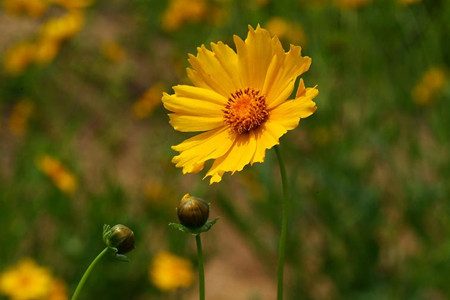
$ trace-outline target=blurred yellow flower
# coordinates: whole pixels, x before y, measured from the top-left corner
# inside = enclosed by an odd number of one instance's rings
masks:
[[[437,67],[433,67],[428,69],[419,82],[418,81],[412,91],[412,97],[416,104],[421,105],[427,105],[433,102],[440,94],[447,83],[447,79],[446,72],[443,68]]]
[[[297,44],[302,44],[304,47],[306,43],[306,36],[300,24],[292,22],[289,22],[284,19],[280,17],[273,17],[267,22],[265,28],[272,34],[270,35],[276,36],[282,40],[286,40],[290,43]]]
[[[59,42],[52,39],[47,39],[43,38],[38,41],[36,45],[34,57],[34,61],[38,64],[47,64],[52,61],[53,61],[57,54],[58,54],[60,46]]]
[[[194,277],[193,268],[191,262],[168,252],[159,252],[153,259],[149,272],[151,282],[158,288],[164,291],[168,291],[183,287],[189,287],[193,283]]]
[[[198,22],[204,18],[207,14],[207,4],[205,0],[171,0],[162,18],[162,26],[164,30],[170,31],[174,31],[180,28],[184,23],[189,22],[193,23]]]
[[[15,300],[47,300],[53,283],[53,279],[49,270],[39,266],[32,260],[27,258],[22,260],[16,265],[0,274],[0,293],[6,295]]]
[[[64,15],[51,19],[45,23],[41,29],[41,38],[44,40],[62,41],[71,37],[78,33],[81,29],[84,23],[84,18],[83,13],[79,10],[72,10]]]
[[[47,0],[51,3],[54,4],[59,5],[68,9],[78,9],[87,7],[92,5],[94,1],[92,0]]]
[[[121,62],[125,59],[126,55],[125,49],[120,45],[117,43],[113,41],[109,41],[104,43],[103,43],[100,50],[104,57],[113,62],[117,63]]]
[[[5,54],[3,63],[6,72],[12,75],[17,75],[24,71],[33,61],[35,56],[36,46],[35,44],[28,42],[22,42],[7,50]]]
[[[28,99],[24,99],[17,102],[14,107],[8,122],[9,129],[11,133],[18,136],[22,136],[26,130],[28,121],[34,109],[34,103]]]
[[[50,288],[48,298],[45,300],[67,300],[68,298],[67,287],[66,283],[61,280],[55,279],[55,281],[54,279]]]
[[[74,175],[67,170],[61,163],[60,161],[51,157],[47,155],[43,155],[45,156],[40,157],[36,160],[36,164],[39,169],[50,178],[55,185],[63,192],[67,194],[73,194],[77,188],[77,181]]]
[[[158,82],[150,87],[141,97],[141,98],[134,103],[132,107],[132,111],[135,118],[139,119],[143,119],[148,117],[152,112],[155,108],[161,104],[160,100],[164,90],[165,90],[165,86],[162,82]]]
[[[6,12],[13,14],[26,14],[32,17],[38,17],[44,14],[47,9],[48,4],[48,0],[3,0],[3,7]]]
[[[146,180],[143,188],[145,197],[152,202],[157,203],[157,202],[161,203],[166,191],[165,192],[165,188],[160,179],[152,178],[150,178]]]
[[[301,118],[306,118],[315,112],[316,106],[312,99],[319,94],[316,88],[306,88],[301,79],[295,98],[287,101],[294,89],[296,79],[310,68],[311,58],[301,56],[301,47],[292,45],[286,53],[277,37],[271,37],[268,31],[258,26],[255,31],[250,25],[248,35],[245,41],[234,35],[237,52],[221,42],[211,44],[212,52],[204,46],[199,47],[197,56],[190,55],[189,59],[192,69],[187,69],[188,75],[194,86],[180,85],[172,87],[175,93],[171,95],[164,93],[162,100],[166,109],[174,113],[169,114],[171,124],[175,130],[186,132],[202,132],[171,148],[181,153],[172,159],[176,166],[183,168],[183,173],[199,173],[204,167],[205,161],[212,159],[214,162],[204,178],[211,176],[210,183],[219,182],[225,172],[234,172],[242,170],[246,165],[265,161],[265,151],[280,143],[278,139],[288,131],[297,127]]]

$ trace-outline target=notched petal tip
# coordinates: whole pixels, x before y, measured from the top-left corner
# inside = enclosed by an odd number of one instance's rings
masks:
[[[224,174],[220,175],[217,173],[215,174],[210,174],[206,175],[203,179],[206,179],[209,175],[210,177],[210,183],[208,184],[212,185],[214,183],[219,183],[222,179],[222,175]]]

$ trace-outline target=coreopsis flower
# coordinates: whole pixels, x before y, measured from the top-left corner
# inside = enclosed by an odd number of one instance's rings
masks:
[[[79,10],[72,10],[64,15],[48,20],[43,26],[40,33],[42,39],[47,40],[62,41],[71,37],[78,33],[81,29],[84,23],[84,18],[83,13]]]
[[[188,22],[193,23],[198,22],[204,18],[207,14],[208,10],[207,3],[205,0],[171,0],[162,18],[162,26],[164,30],[170,31],[174,31],[180,28],[184,23]]]
[[[306,45],[306,36],[300,24],[294,22],[290,22],[280,17],[273,17],[267,22],[265,26],[270,33],[275,36],[282,40],[285,40],[291,43]]]
[[[447,82],[446,72],[443,68],[437,67],[433,67],[428,69],[423,76],[415,86],[412,91],[412,96],[417,105],[428,105],[434,101],[440,94],[444,88]]]
[[[159,203],[167,203],[166,201],[162,201],[165,197],[168,191],[168,188],[164,185],[162,180],[159,178],[148,178],[145,182],[143,186],[143,193],[144,195],[149,201],[150,202],[154,204]]]
[[[49,294],[46,300],[66,300],[68,299],[67,286],[65,282],[59,279],[54,279],[50,289]]]
[[[158,82],[153,85],[133,104],[132,109],[133,116],[137,119],[144,119],[148,117],[152,112],[155,108],[161,104],[160,100],[164,90],[165,86],[162,82]]]
[[[116,42],[112,41],[107,41],[102,44],[100,50],[104,57],[110,61],[115,63],[119,63],[123,61],[125,59],[126,55],[125,49],[120,45]]]
[[[76,9],[85,8],[92,5],[94,1],[92,0],[48,0],[49,2],[66,8],[70,10],[71,9]]]
[[[153,259],[149,272],[150,280],[159,290],[168,291],[184,287],[189,287],[193,283],[194,277],[193,268],[191,262],[168,252],[159,252]]]
[[[13,14],[25,14],[35,18],[39,17],[45,13],[47,9],[48,4],[47,0],[3,0],[3,7],[6,12]]]
[[[73,194],[77,188],[77,181],[74,175],[65,168],[60,161],[47,155],[40,157],[36,160],[36,164],[39,169],[50,178],[55,185],[63,192],[67,194]]]
[[[36,44],[35,52],[34,57],[34,62],[38,64],[43,65],[47,64],[54,60],[59,51],[60,47],[60,42],[56,40],[49,38],[41,38]]]
[[[169,114],[171,124],[175,130],[186,132],[203,132],[171,148],[181,153],[173,158],[172,162],[183,169],[183,173],[199,173],[204,167],[204,162],[213,158],[214,163],[204,178],[211,176],[210,183],[219,182],[225,172],[234,172],[242,170],[246,165],[264,161],[265,151],[280,143],[278,139],[288,131],[297,127],[301,118],[306,118],[315,112],[316,106],[312,99],[319,94],[316,88],[306,88],[301,79],[294,99],[288,100],[293,91],[297,77],[309,70],[311,58],[301,56],[301,47],[291,45],[289,52],[284,51],[278,38],[270,36],[269,32],[259,26],[254,30],[250,25],[248,35],[245,41],[234,35],[237,52],[223,43],[211,43],[212,50],[208,50],[205,46],[199,47],[197,56],[189,55],[189,61],[192,67],[187,69],[188,76],[195,86],[181,85],[173,87],[175,93],[171,95],[164,93],[162,100],[166,109],[174,113]]]
[[[38,266],[33,260],[26,258],[21,261],[16,265],[0,274],[0,293],[8,296],[12,299],[19,300],[47,300],[51,290],[53,282],[53,279],[49,270],[43,267]]]
[[[10,132],[16,136],[20,136],[24,135],[27,127],[28,121],[34,109],[34,103],[28,99],[22,99],[15,104],[8,122]]]
[[[16,45],[15,45],[6,51],[3,61],[4,68],[6,72],[12,75],[17,75],[21,73],[30,65],[34,62],[35,55],[36,49],[36,45],[30,42],[22,42]]]

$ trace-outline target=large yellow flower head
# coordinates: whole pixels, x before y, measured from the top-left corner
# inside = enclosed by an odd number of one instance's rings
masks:
[[[279,143],[279,138],[288,131],[297,127],[300,119],[310,116],[316,109],[316,105],[312,100],[318,93],[317,88],[306,88],[301,80],[295,98],[287,101],[294,89],[296,78],[309,69],[312,58],[301,56],[301,47],[291,45],[288,52],[284,51],[278,38],[270,36],[269,32],[259,26],[254,30],[250,25],[248,35],[244,42],[239,36],[233,36],[237,52],[222,42],[211,43],[211,51],[204,46],[198,48],[197,56],[189,55],[189,61],[192,67],[187,69],[187,73],[194,86],[180,85],[172,87],[175,93],[171,95],[164,93],[162,100],[166,109],[174,113],[169,114],[171,124],[175,130],[186,132],[203,132],[171,148],[181,153],[172,159],[177,167],[183,167],[183,173],[197,173],[203,169],[205,161],[213,159],[214,163],[205,176],[211,176],[210,183],[219,182],[225,172],[241,171],[245,165],[264,161],[266,151]]]

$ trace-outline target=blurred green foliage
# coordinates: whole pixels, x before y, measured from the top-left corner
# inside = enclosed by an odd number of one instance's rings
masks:
[[[158,82],[164,82],[167,88],[184,81],[187,53],[196,53],[196,47],[220,40],[232,45],[233,33],[245,38],[248,24],[264,26],[274,15],[300,25],[306,37],[302,52],[312,58],[312,67],[303,77],[307,86],[318,84],[317,112],[281,139],[281,150],[286,160],[293,196],[288,251],[289,277],[289,299],[445,299],[450,297],[450,202],[450,100],[449,81],[430,102],[420,106],[413,100],[412,92],[429,68],[449,69],[450,62],[450,1],[425,1],[409,5],[384,0],[344,9],[325,1],[269,1],[264,6],[255,1],[208,1],[225,12],[222,21],[215,23],[208,19],[185,23],[174,31],[164,31],[162,17],[168,5],[166,1],[146,0],[124,1],[102,0],[85,9],[85,24],[78,34],[64,43],[54,61],[44,66],[32,66],[15,76],[0,70],[0,271],[26,256],[32,257],[68,283],[68,290],[72,291],[88,264],[103,247],[101,237],[103,224],[125,224],[135,231],[137,249],[128,255],[132,261],[127,264],[109,262],[99,265],[83,292],[87,299],[168,299],[148,279],[149,262],[157,251],[166,249],[195,262],[192,240],[166,225],[176,220],[175,208],[182,195],[188,192],[212,202],[213,213],[225,216],[216,226],[231,226],[239,231],[260,262],[267,265],[267,276],[275,281],[276,248],[280,218],[279,203],[281,188],[275,155],[268,150],[265,163],[254,166],[232,176],[226,175],[221,183],[211,186],[198,175],[184,175],[169,162],[174,153],[170,147],[187,137],[171,129],[164,109],[159,105],[148,118],[140,120],[133,117],[132,106],[147,89]],[[43,155],[54,157],[78,180],[74,194],[61,192],[37,166],[36,159]],[[8,48],[31,34],[20,30],[29,21],[27,16],[12,16],[0,10],[1,35],[0,54],[3,59]],[[25,134],[14,135],[8,123],[16,103],[25,97],[35,103]],[[113,62],[101,53],[102,42],[116,40],[126,54],[124,60]],[[207,233],[214,246],[208,251],[206,266],[227,240],[212,231]],[[170,296],[183,298],[184,290]],[[246,275],[236,279],[245,282]]]

